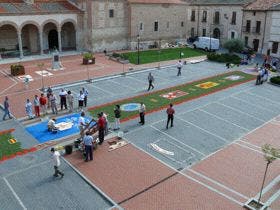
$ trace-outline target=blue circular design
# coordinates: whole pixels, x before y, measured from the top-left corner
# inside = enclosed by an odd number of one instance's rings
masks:
[[[123,111],[130,112],[139,110],[140,106],[140,103],[127,103],[129,104],[124,104],[120,106],[120,109]]]

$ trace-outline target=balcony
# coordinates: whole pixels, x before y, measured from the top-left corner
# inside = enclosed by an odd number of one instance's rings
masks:
[[[242,28],[242,32],[247,33],[251,33],[251,27],[243,26]]]

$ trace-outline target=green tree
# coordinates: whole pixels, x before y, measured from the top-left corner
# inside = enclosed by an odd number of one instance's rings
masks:
[[[229,50],[229,53],[237,52],[241,52],[244,48],[244,44],[242,40],[238,39],[231,39],[227,41],[226,41],[223,46],[225,46],[223,47]]]
[[[265,172],[264,175],[261,189],[258,201],[258,203],[260,203],[263,189],[265,181],[268,168],[268,167],[272,162],[278,158],[280,158],[280,150],[272,147],[271,145],[267,144],[266,144],[262,146],[262,150],[264,153],[264,157],[267,163],[266,164]]]

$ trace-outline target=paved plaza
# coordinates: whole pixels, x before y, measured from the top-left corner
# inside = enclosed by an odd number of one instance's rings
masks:
[[[267,143],[280,148],[280,88],[267,83],[256,87],[253,80],[246,83],[222,90],[175,106],[174,128],[166,129],[166,111],[162,110],[146,115],[146,125],[140,126],[137,118],[121,123],[121,129],[124,133],[123,139],[129,143],[121,148],[108,152],[109,146],[106,142],[95,151],[93,161],[85,164],[79,151],[64,157],[61,168],[65,173],[64,179],[53,179],[52,175],[53,171],[49,148],[44,149],[0,163],[0,209],[118,209],[165,210],[205,209],[209,210],[224,209],[244,209],[243,204],[251,198],[258,198],[266,162],[264,160],[261,146]],[[236,67],[229,70],[222,64],[205,61],[194,64],[188,64],[183,67],[182,76],[177,77],[177,67],[169,66],[160,69],[148,68],[141,71],[127,72],[125,76],[121,74],[123,66],[110,63],[109,70],[97,74],[98,70],[92,67],[90,74],[96,79],[91,83],[73,83],[73,81],[86,79],[86,75],[82,76],[75,72],[68,81],[60,78],[66,78],[67,70],[71,68],[71,57],[65,57],[69,62],[68,68],[48,84],[70,83],[54,87],[55,95],[59,92],[61,87],[71,90],[76,97],[83,86],[89,91],[88,108],[114,101],[147,93],[148,84],[147,77],[151,71],[155,78],[155,91],[235,70],[241,70],[248,67]],[[269,169],[262,200],[274,210],[279,210],[280,202],[279,180],[280,162],[276,160]],[[7,81],[10,88],[2,87],[1,98],[5,95],[14,96],[11,101],[13,107],[20,98],[28,97],[39,91],[41,78],[37,77],[30,90],[20,90],[19,85],[6,75],[3,81]],[[26,132],[23,124],[14,118],[0,123],[0,130],[15,128],[14,136],[22,143],[22,147],[27,148],[40,143]],[[19,118],[23,118],[23,112],[13,108],[13,112]],[[166,154],[154,149],[153,144],[174,155]],[[100,60],[108,62],[100,54]],[[29,72],[34,75],[34,69]]]

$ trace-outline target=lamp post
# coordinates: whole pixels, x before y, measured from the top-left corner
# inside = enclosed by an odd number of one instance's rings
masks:
[[[138,57],[137,58],[137,63],[139,66],[140,62],[140,48],[139,50],[140,44],[140,36],[138,33],[137,38],[137,51],[138,49],[137,53]]]
[[[36,65],[40,68],[41,74],[41,82],[42,88],[40,89],[44,92],[45,91],[44,82],[44,74],[43,69],[44,63],[39,63]]]
[[[160,69],[160,61],[161,47],[161,39],[159,39],[158,50],[158,69]]]

